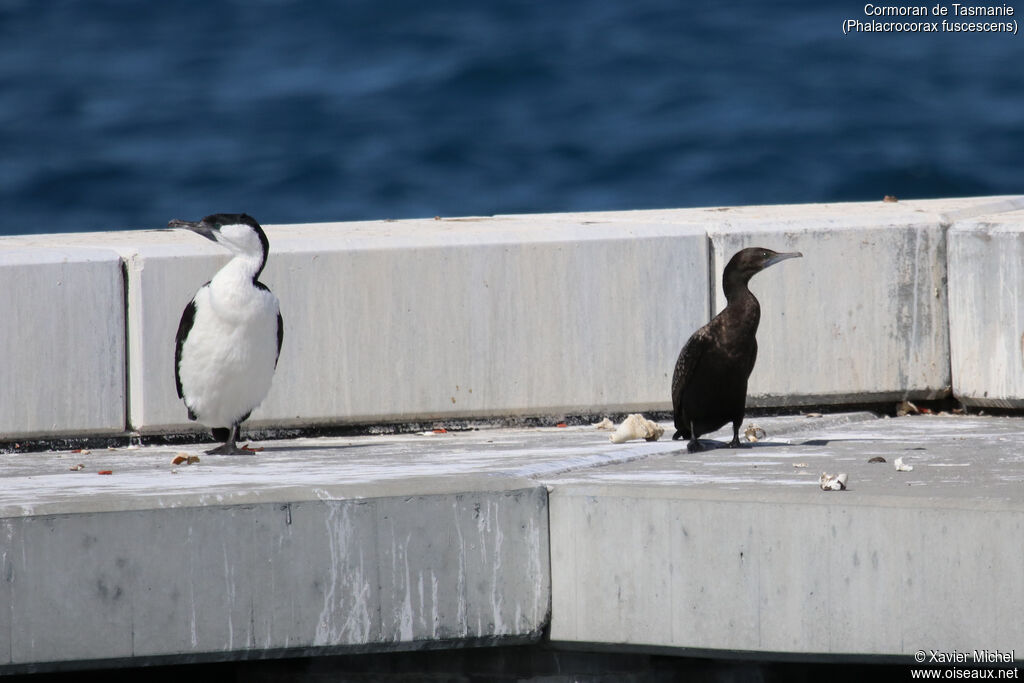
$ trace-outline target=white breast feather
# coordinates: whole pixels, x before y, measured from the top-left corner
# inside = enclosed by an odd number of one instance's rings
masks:
[[[251,279],[234,276],[228,265],[217,274],[209,284],[200,289],[195,298],[196,308],[193,325],[182,348],[179,374],[185,401],[202,424],[211,427],[229,427],[260,405],[269,391],[274,373],[277,354],[277,320],[279,309],[278,299],[270,292],[253,286]]]

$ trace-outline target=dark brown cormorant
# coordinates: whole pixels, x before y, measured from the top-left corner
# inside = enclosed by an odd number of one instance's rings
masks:
[[[728,305],[706,325],[695,332],[681,350],[674,371],[672,386],[674,422],[677,429],[673,439],[688,438],[687,452],[703,450],[698,438],[732,421],[734,436],[728,447],[739,447],[739,428],[744,417],[748,378],[755,364],[757,352],[756,335],[760,317],[760,305],[747,286],[750,278],[762,270],[783,260],[803,256],[799,252],[779,253],[763,248],[747,248],[735,253],[723,272],[723,287]]]

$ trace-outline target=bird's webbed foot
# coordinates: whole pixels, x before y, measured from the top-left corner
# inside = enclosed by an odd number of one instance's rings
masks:
[[[239,446],[236,443],[240,433],[240,428],[238,424],[234,424],[230,429],[228,437],[222,445],[205,452],[210,455],[252,455],[256,452],[245,445]]]
[[[216,448],[206,451],[207,454],[214,455],[254,455],[255,451],[246,447],[245,445],[239,446],[233,443],[226,443]]]
[[[687,452],[692,453],[699,452],[705,450],[705,448],[698,439],[695,438],[690,440],[687,444]]]

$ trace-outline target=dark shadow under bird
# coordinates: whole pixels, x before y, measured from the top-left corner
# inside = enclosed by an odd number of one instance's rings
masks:
[[[747,286],[751,277],[762,270],[784,260],[802,256],[800,252],[780,253],[764,248],[746,248],[736,253],[730,260],[723,273],[723,287],[728,305],[706,325],[696,331],[682,348],[675,367],[672,384],[673,413],[676,432],[672,439],[688,439],[688,452],[703,450],[699,440],[701,435],[714,431],[731,422],[733,427],[733,438],[728,447],[740,447],[739,429],[744,417],[748,380],[756,362],[757,350],[756,333],[760,318],[760,305]]]

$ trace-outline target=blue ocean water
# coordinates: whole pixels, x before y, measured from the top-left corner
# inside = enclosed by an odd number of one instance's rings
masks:
[[[843,18],[863,18],[863,1],[686,3],[675,0],[436,0],[186,0],[170,2],[0,0],[0,234],[160,227],[171,218],[197,218],[209,213],[245,211],[268,223],[530,212],[879,199],[888,193],[905,198],[1021,192],[1024,188],[1024,77],[1021,37],[1004,34],[842,34]]]

